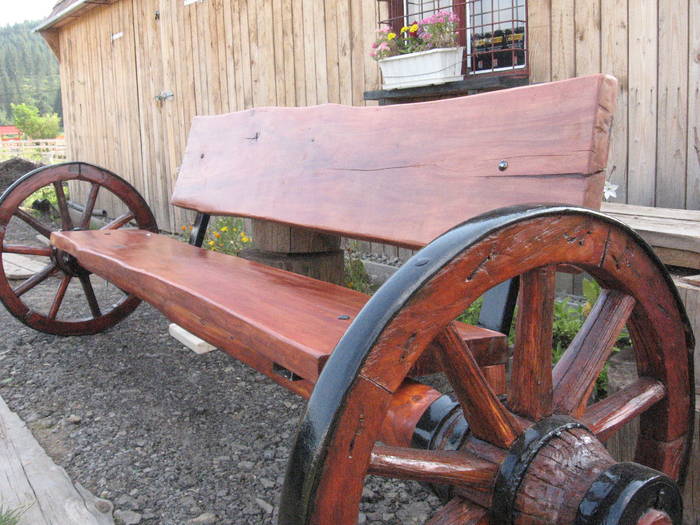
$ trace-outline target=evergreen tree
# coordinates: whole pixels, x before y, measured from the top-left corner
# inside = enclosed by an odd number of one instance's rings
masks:
[[[12,113],[11,104],[29,104],[37,107],[42,114],[56,113],[62,118],[62,109],[60,101],[60,85],[57,61],[42,37],[31,30],[39,24],[35,21],[0,27],[0,125],[12,124]]]

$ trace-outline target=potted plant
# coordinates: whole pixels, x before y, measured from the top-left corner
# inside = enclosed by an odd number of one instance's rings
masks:
[[[461,72],[464,48],[459,46],[456,29],[459,19],[453,11],[441,11],[403,28],[397,33],[386,27],[380,29],[371,50],[370,55],[378,61],[383,77],[383,89],[388,90],[446,83],[463,79]]]

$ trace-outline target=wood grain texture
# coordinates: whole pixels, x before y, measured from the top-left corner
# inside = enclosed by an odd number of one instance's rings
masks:
[[[491,488],[499,466],[462,451],[422,450],[382,445],[375,445],[371,455],[368,473],[390,478],[405,479],[437,484],[446,484],[457,487],[465,486],[469,488]]]
[[[536,421],[552,413],[552,342],[553,310],[555,290],[555,272],[553,266],[530,271],[521,276],[516,323],[516,335],[511,373],[510,393],[508,399],[508,407],[517,414]]]
[[[658,51],[658,0],[647,0],[629,9],[629,142],[628,165],[628,202],[632,204],[655,205],[655,181],[657,136],[656,131],[658,87],[658,79],[655,61]]]
[[[700,4],[690,1],[688,14],[689,28],[688,62],[689,66],[688,77],[688,111],[687,156],[686,207],[690,209],[700,209]]]
[[[553,370],[554,400],[554,412],[569,414],[576,418],[583,414],[596,380],[609,356],[613,346],[617,340],[635,305],[634,298],[622,292],[603,290],[580,330]]]
[[[684,2],[661,2],[659,6],[658,21],[658,114],[656,154],[656,205],[669,208],[685,208],[686,192],[685,178],[687,149],[685,139],[688,135],[688,53],[688,5]]]
[[[138,230],[112,231],[59,232],[52,236],[56,245],[78,257],[83,265],[122,288],[143,296],[173,321],[224,351],[258,353],[312,382],[317,378],[323,365],[338,341],[369,297],[352,290],[238,258],[199,249],[171,238]],[[474,327],[459,333],[472,334],[485,345],[483,330]],[[485,331],[489,337],[503,338],[501,334]]]
[[[510,204],[549,201],[599,207],[602,179],[599,173],[607,163],[608,129],[616,95],[616,82],[608,76],[594,76],[557,83],[434,102],[373,108],[352,108],[328,105],[301,110],[290,108],[267,108],[216,117],[199,117],[195,119],[172,202],[179,206],[219,215],[233,214],[271,220],[333,233],[392,242],[407,247],[420,247],[457,223],[479,213]],[[441,139],[429,153],[422,147],[432,132],[396,135],[386,133],[385,123],[408,119],[439,125]],[[487,123],[500,140],[495,144],[484,130],[460,125],[466,118]],[[481,197],[475,200],[464,188],[477,183]],[[320,206],[308,207],[308,192],[312,190]],[[502,158],[511,163],[505,172],[499,171],[497,165]],[[524,116],[514,121],[510,116],[521,107]],[[232,159],[245,169],[230,170]],[[517,140],[504,140],[506,128]],[[223,140],[230,146],[224,149],[215,146]],[[473,157],[475,149],[481,152],[478,158]],[[418,159],[415,151],[424,151]],[[245,186],[245,193],[235,190]],[[548,122],[547,127],[535,123]]]
[[[489,519],[487,510],[463,499],[456,497],[451,500],[443,507],[436,512],[425,525],[488,525]]]

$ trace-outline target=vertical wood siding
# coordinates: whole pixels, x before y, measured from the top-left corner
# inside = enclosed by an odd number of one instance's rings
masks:
[[[664,207],[700,209],[700,3],[695,0],[529,0],[529,17],[532,81],[541,82],[600,72],[612,74],[620,80],[621,90],[613,127],[608,179],[619,186],[617,201]]]
[[[363,91],[379,87],[378,67],[367,55],[384,3],[371,0],[204,0],[185,6],[183,0],[120,0],[111,5],[96,7],[60,29],[62,88],[70,158],[101,164],[130,180],[150,203],[162,229],[173,231],[188,220],[188,215],[168,205],[192,117],[198,114],[213,114],[269,105],[364,104]],[[700,210],[700,2],[691,0],[529,0],[531,82],[542,82],[601,72],[616,75],[622,88],[615,118],[608,176],[619,187],[617,201]],[[375,251],[392,256],[400,255],[395,248],[373,247]],[[161,102],[154,96],[170,90],[175,97]],[[108,208],[114,204],[103,197],[100,206]]]

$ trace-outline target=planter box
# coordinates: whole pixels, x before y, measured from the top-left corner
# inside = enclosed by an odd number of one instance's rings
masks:
[[[461,72],[464,47],[457,47],[453,48],[442,48],[396,56],[383,59],[378,61],[383,77],[383,89],[388,90],[440,84],[462,80],[464,76],[459,73]]]

